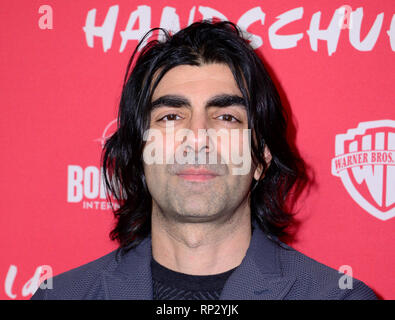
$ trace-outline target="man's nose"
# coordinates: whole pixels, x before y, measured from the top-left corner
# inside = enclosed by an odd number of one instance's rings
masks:
[[[210,152],[210,141],[207,130],[209,129],[209,123],[207,118],[205,114],[194,114],[191,118],[188,124],[187,129],[187,135],[184,140],[185,146],[193,150],[197,154],[201,152]]]

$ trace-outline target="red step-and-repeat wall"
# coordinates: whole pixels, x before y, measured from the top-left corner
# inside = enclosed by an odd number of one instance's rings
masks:
[[[366,282],[381,299],[395,299],[394,253],[395,199],[395,53],[395,1],[310,1],[249,0],[232,2],[226,1],[155,0],[13,1],[8,0],[0,4],[0,101],[1,105],[0,130],[1,155],[0,204],[0,283],[0,299],[29,299],[42,276],[55,275],[95,259],[116,248],[107,235],[115,223],[100,180],[100,157],[103,141],[113,132],[125,69],[131,54],[141,36],[151,28],[161,26],[174,31],[204,18],[215,18],[233,21],[250,33],[252,46],[262,53],[280,91],[284,104],[291,109],[297,147],[314,174],[315,184],[299,201],[297,218],[300,223],[297,237],[289,244],[318,261]]]

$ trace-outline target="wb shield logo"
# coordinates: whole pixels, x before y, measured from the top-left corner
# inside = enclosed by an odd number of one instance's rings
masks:
[[[382,120],[378,121],[364,122],[358,124],[358,128],[350,129],[344,134],[336,135],[335,150],[336,157],[332,159],[332,175],[340,177],[343,184],[350,195],[362,208],[375,217],[381,220],[387,220],[395,216],[395,121],[391,120]]]

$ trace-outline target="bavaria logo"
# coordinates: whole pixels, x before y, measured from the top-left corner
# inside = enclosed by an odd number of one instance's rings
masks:
[[[362,208],[375,217],[384,221],[394,217],[395,215],[395,120],[380,120],[376,121],[364,122],[359,123],[358,128],[350,129],[344,134],[336,134],[335,151],[336,157],[332,159],[332,175],[340,177],[343,184],[350,195]]]

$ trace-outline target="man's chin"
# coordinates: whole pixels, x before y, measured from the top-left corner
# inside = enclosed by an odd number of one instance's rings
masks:
[[[189,213],[187,214],[177,214],[176,220],[180,223],[211,223],[217,221],[220,214],[216,213],[212,214],[194,214]]]

